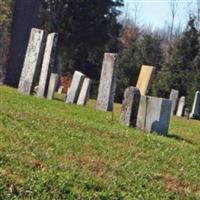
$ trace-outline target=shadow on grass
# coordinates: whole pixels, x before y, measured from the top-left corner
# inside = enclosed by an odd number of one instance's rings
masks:
[[[185,142],[193,145],[194,143],[190,140],[183,138],[177,135],[171,134],[172,135],[167,135],[168,138],[170,138],[174,139],[178,141]]]

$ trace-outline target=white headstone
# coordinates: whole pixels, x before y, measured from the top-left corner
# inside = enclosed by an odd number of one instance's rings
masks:
[[[176,113],[178,100],[179,98],[179,91],[177,90],[172,89],[170,94],[170,98],[169,98],[172,102],[172,106],[171,115],[177,114]]]
[[[183,95],[179,100],[178,107],[176,115],[180,117],[183,116],[184,112],[185,104],[185,98]]]
[[[19,82],[18,91],[24,94],[28,94],[29,95],[33,89],[33,85],[36,78],[36,75],[39,70],[40,70],[40,66],[44,50],[47,33],[43,30],[33,28],[30,35],[29,42],[27,49],[27,50],[23,67],[21,74],[20,80]]]
[[[63,92],[64,87],[62,86],[60,86],[58,90],[58,94],[62,94]]]
[[[193,119],[200,119],[200,91],[197,91],[195,94],[195,96],[193,104],[192,111],[190,115],[190,118]]]
[[[51,73],[50,78],[48,89],[47,98],[48,99],[50,100],[53,99],[57,84],[58,83],[58,79],[59,75],[55,73]]]

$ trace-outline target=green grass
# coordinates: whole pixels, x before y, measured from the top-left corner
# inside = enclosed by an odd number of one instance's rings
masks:
[[[50,101],[31,96],[23,96],[19,94],[13,89],[6,87],[0,87],[0,199],[4,200],[9,199],[39,199],[43,200],[62,199],[89,199],[93,200],[97,199],[106,200],[131,199],[151,200],[166,199],[200,199],[200,122],[181,118],[173,118],[170,127],[170,133],[168,137],[164,137],[153,134],[147,134],[137,129],[123,127],[118,122],[120,109],[120,105],[116,105],[115,110],[114,120],[112,120],[112,114],[101,112],[95,110],[95,101],[91,101],[87,107],[83,107],[74,105],[67,105],[58,100]]]

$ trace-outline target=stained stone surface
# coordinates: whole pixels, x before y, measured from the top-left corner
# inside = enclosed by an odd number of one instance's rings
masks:
[[[55,73],[51,73],[50,78],[48,89],[47,98],[48,99],[50,100],[53,99],[57,84],[58,83],[58,79],[59,75]]]
[[[134,87],[130,87],[126,89],[124,94],[124,98],[122,106],[122,110],[120,118],[120,123],[123,125],[129,126],[136,127],[137,117],[140,101],[141,94],[139,89]]]
[[[142,96],[146,95],[148,89],[150,85],[153,73],[153,72],[155,68],[152,66],[143,65],[141,69],[140,73],[136,86],[140,91],[141,95],[144,95]]]
[[[200,91],[197,91],[195,94],[195,96],[193,104],[192,111],[190,115],[190,118],[193,119],[200,119]]]
[[[151,132],[155,132],[159,133],[163,135],[167,135],[168,134],[169,124],[170,122],[172,101],[167,99],[158,98],[156,97],[142,96],[141,99],[138,114],[137,123],[137,127],[138,127],[151,133]]]
[[[117,54],[111,53],[105,53],[103,62],[101,75],[99,88],[98,93],[96,108],[99,110],[104,111],[112,111],[113,109],[114,98],[115,94],[116,84],[116,77],[117,59]]]
[[[177,107],[179,96],[179,91],[177,90],[172,89],[170,95],[169,99],[172,101],[172,106],[171,115],[177,114],[176,113]]]
[[[40,70],[40,66],[44,50],[47,33],[43,30],[42,30],[34,28],[31,31],[29,42],[27,49],[27,50],[23,67],[21,74],[20,80],[19,82],[18,91],[24,94],[25,94],[29,95],[33,89],[33,85],[36,78],[36,75],[39,70]]]
[[[85,78],[81,89],[77,103],[79,105],[86,105],[86,104],[89,99],[90,91],[92,82],[91,79],[87,78]]]
[[[38,90],[37,95],[37,96],[41,97],[45,97],[47,94],[48,86],[50,78],[50,75],[55,64],[56,48],[57,48],[58,34],[54,33],[52,33],[48,35],[45,49],[42,66],[40,77]]]
[[[76,73],[74,73],[70,88],[68,94],[67,93],[66,103],[77,103],[78,99],[83,83],[84,79],[85,79],[85,75],[83,73],[76,71],[74,72]]]
[[[183,116],[184,112],[185,104],[185,97],[183,96],[179,99],[178,106],[178,107],[176,115],[180,117]]]
[[[63,92],[64,87],[62,86],[60,86],[58,90],[58,94],[62,94]]]

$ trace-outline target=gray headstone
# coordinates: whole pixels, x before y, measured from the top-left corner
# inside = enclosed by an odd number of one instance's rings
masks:
[[[184,113],[184,118],[185,116],[188,120],[190,116],[190,109],[189,108],[185,108]]]
[[[137,127],[138,127],[147,131],[151,133],[151,132],[155,132],[159,133],[163,135],[167,135],[170,121],[171,113],[172,101],[167,99],[158,98],[156,97],[142,96],[141,99],[138,114],[137,123]]]
[[[180,117],[183,116],[184,112],[185,104],[185,98],[183,95],[179,100],[178,107],[176,115]]]
[[[51,73],[50,78],[49,84],[48,88],[47,99],[51,99],[49,100],[53,99],[56,88],[58,81],[59,75],[54,73]]]
[[[66,103],[77,103],[78,99],[83,83],[84,79],[85,79],[85,75],[80,72],[76,71],[74,72],[76,73],[74,73],[70,88],[66,99]]]
[[[141,94],[139,89],[134,87],[130,87],[126,89],[124,94],[124,98],[122,106],[122,110],[121,114],[120,119],[121,124],[124,125],[129,126],[136,127],[137,117],[140,101]]]
[[[79,105],[86,105],[87,101],[89,100],[89,96],[91,87],[91,83],[92,83],[91,79],[87,78],[85,78],[81,89],[77,103]]]
[[[58,34],[54,33],[52,33],[48,35],[45,49],[42,66],[40,77],[38,90],[37,95],[37,96],[41,97],[45,97],[47,94],[48,86],[50,78],[50,75],[55,64],[56,49],[57,45],[58,38]]]
[[[24,94],[28,94],[29,95],[33,89],[33,85],[36,78],[36,75],[40,69],[40,66],[44,50],[45,45],[46,35],[47,35],[45,31],[39,29],[33,28],[31,31],[29,42],[27,49],[27,50],[23,67],[21,74],[20,80],[19,82],[18,91]]]
[[[117,59],[117,54],[109,53],[105,53],[103,63],[101,75],[99,88],[98,92],[97,103],[96,107],[98,110],[107,111],[112,111],[113,109],[114,98],[115,94],[116,84],[116,77]]]
[[[170,95],[169,99],[172,101],[172,106],[171,115],[177,114],[176,113],[178,100],[179,98],[179,91],[177,90],[172,89]]]
[[[198,90],[195,94],[195,96],[193,104],[192,111],[190,115],[190,118],[193,119],[200,119],[200,93]]]

